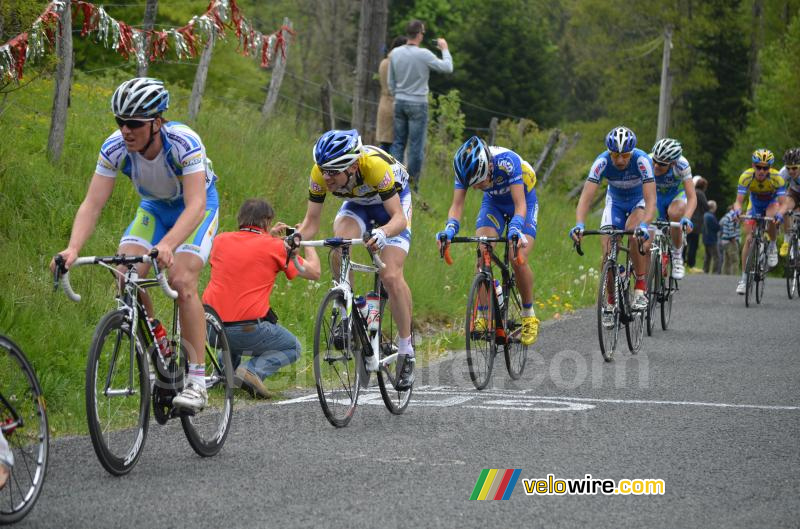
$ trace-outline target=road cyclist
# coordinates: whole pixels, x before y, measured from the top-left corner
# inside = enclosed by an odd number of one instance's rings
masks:
[[[785,151],[783,158],[784,166],[780,169],[779,174],[784,180],[786,185],[785,206],[785,212],[792,212],[796,210],[800,211],[800,147],[795,147]],[[779,253],[780,257],[787,257],[789,250],[789,234],[792,227],[791,217],[785,214],[784,225],[784,241],[781,246]]]

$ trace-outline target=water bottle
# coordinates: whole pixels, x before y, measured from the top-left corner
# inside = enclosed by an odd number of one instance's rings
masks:
[[[367,321],[368,329],[371,331],[377,331],[379,328],[379,321],[380,299],[377,293],[373,291],[369,291],[366,296],[366,303],[368,311]]]
[[[494,285],[498,306],[498,308],[502,308],[504,299],[503,296],[503,290],[499,280],[494,278]]]
[[[367,321],[368,315],[368,310],[366,301],[363,296],[358,296],[354,298],[353,302],[355,306],[365,321]]]
[[[166,330],[163,325],[159,320],[156,319],[152,321],[152,325],[157,345],[162,357],[166,358],[170,357],[172,353],[167,336]]]

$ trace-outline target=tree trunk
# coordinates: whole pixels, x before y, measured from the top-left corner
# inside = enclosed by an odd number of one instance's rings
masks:
[[[357,69],[351,119],[353,128],[358,129],[365,143],[374,143],[377,113],[377,105],[380,95],[380,86],[376,78],[386,38],[386,28],[388,17],[388,7],[387,0],[361,0],[361,10],[359,22]]]
[[[754,96],[756,87],[760,77],[759,53],[763,43],[764,24],[763,9],[763,0],[754,0],[752,11],[752,27],[749,63],[750,95],[751,100]]]
[[[158,0],[146,0],[146,5],[142,29],[149,32],[153,30],[154,24],[156,18],[158,5]],[[148,72],[150,45],[151,41],[149,33],[145,33],[145,59],[143,64],[139,64],[137,70],[137,77],[146,77]]]
[[[488,145],[495,145],[496,135],[499,122],[498,118],[495,116],[490,119],[489,127],[489,132]]]
[[[288,59],[290,33],[281,29],[285,45],[285,53],[282,53],[276,43],[275,56],[275,64],[270,81],[268,92],[265,102],[262,108],[262,120],[268,119],[274,110],[276,104],[283,78],[285,73],[286,63]],[[288,18],[284,18],[283,25],[291,29],[293,25]]]
[[[333,110],[332,91],[330,80],[328,80],[321,86],[321,99],[322,119],[323,131],[331,130],[335,128],[335,118]]]
[[[576,132],[571,139],[564,137],[557,146],[552,158],[551,164],[541,178],[540,184],[543,185],[547,182],[551,174],[561,159],[568,150],[577,143],[580,136],[580,134]]]
[[[71,7],[71,0],[66,0],[63,14],[62,14],[59,28],[60,32],[57,41],[58,64],[57,69],[52,114],[48,142],[48,153],[51,161],[59,161],[62,152],[67,119],[73,62]]]
[[[197,118],[205,88],[206,81],[214,44],[215,36],[212,30],[211,35],[204,49],[199,63],[197,68],[189,106],[189,121],[194,122]]]

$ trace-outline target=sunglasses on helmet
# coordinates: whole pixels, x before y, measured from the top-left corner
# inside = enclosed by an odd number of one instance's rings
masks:
[[[152,122],[156,118],[134,119],[125,119],[115,116],[115,120],[119,127],[120,128],[126,125],[128,129],[134,130],[145,126],[148,122]]]

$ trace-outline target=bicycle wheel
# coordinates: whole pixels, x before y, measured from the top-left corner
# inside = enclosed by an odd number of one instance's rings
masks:
[[[792,235],[789,241],[789,251],[787,257],[787,262],[785,268],[785,274],[787,293],[790,300],[794,298],[794,296],[797,292],[797,283],[796,279],[797,273],[797,267],[798,265],[797,260],[796,237]]]
[[[525,367],[527,359],[528,347],[521,342],[522,326],[522,305],[520,295],[516,288],[512,287],[507,290],[506,300],[507,308],[504,329],[505,333],[504,350],[505,363],[510,377],[515,381],[520,378]]]
[[[612,362],[617,344],[620,320],[619,303],[619,295],[617,281],[617,271],[615,262],[608,260],[603,264],[598,291],[597,306],[597,321],[601,356],[608,362]]]
[[[397,336],[391,312],[387,306],[388,301],[382,301],[379,324],[380,328],[380,344],[381,364],[377,374],[378,382],[382,399],[387,409],[393,414],[398,415],[403,413],[407,407],[414,387],[399,392],[396,388],[396,378],[397,356],[393,356],[399,351],[396,344]],[[414,336],[412,327],[412,345]]]
[[[353,331],[353,319],[347,316],[344,294],[338,290],[330,290],[322,301],[316,318],[314,334],[314,358],[313,362],[317,392],[322,409],[329,422],[335,427],[345,427],[350,421],[356,408],[360,388],[361,368],[358,364],[361,360],[360,343]]]
[[[766,277],[768,269],[767,264],[766,247],[763,243],[759,245],[759,252],[757,261],[757,265],[755,277],[755,291],[756,303],[760,304],[763,298]]]
[[[181,421],[187,440],[197,454],[204,457],[209,457],[218,453],[224,444],[230,428],[233,412],[233,374],[230,347],[225,332],[222,320],[211,306],[204,305],[206,328],[205,359],[206,374],[205,379],[208,396],[208,403],[204,409],[194,415],[181,415]]]
[[[626,310],[625,311],[628,315],[628,320],[625,325],[626,335],[629,351],[633,354],[637,354],[640,350],[643,339],[645,323],[645,311],[641,310],[633,310],[632,307],[634,292],[634,286],[633,281],[628,281],[627,288],[627,292],[624,293]],[[628,259],[628,270],[632,270],[630,263]]]
[[[110,473],[117,476],[126,474],[135,466],[143,448],[148,430],[149,398],[149,382],[148,367],[141,340],[133,330],[123,309],[108,313],[102,318],[95,331],[89,353],[86,372],[86,409],[90,435],[95,452],[102,466]]]
[[[496,338],[496,324],[494,316],[494,290],[490,280],[484,273],[477,273],[473,281],[468,299],[465,322],[467,364],[470,378],[478,391],[484,389],[488,384],[490,380],[497,347]]]
[[[647,288],[648,308],[646,314],[646,325],[647,335],[651,336],[655,326],[656,308],[659,303],[659,299],[661,295],[659,288],[661,284],[661,255],[659,251],[651,253],[650,262],[647,279]]]
[[[666,261],[666,269],[661,268],[660,281],[660,317],[662,330],[667,331],[671,318],[673,299],[674,293],[677,289],[677,280],[672,277],[673,265],[672,257],[670,254]]]
[[[5,336],[0,337],[0,428],[14,459],[6,484],[0,491],[0,525],[14,523],[25,517],[32,508],[40,495],[46,473],[49,448],[49,434],[45,402],[40,385],[32,368],[19,347]]]
[[[751,246],[748,252],[745,263],[746,282],[745,301],[746,307],[750,306],[752,298],[754,294],[754,283],[757,267],[758,243],[755,239],[751,241]]]

